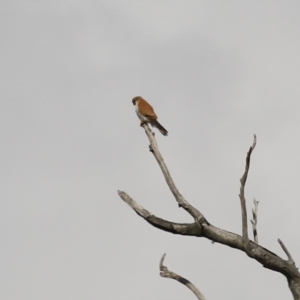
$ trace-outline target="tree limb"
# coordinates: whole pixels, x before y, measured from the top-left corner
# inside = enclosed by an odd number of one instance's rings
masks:
[[[190,281],[179,275],[173,272],[168,270],[167,266],[165,266],[163,265],[166,254],[165,252],[162,257],[160,261],[159,268],[160,266],[160,276],[166,278],[170,278],[175,280],[181,283],[189,288],[196,296],[199,300],[205,300],[205,298],[203,294],[198,290],[196,286],[191,283]]]
[[[160,218],[151,213],[140,205],[135,201],[126,193],[122,191],[117,191],[122,200],[128,204],[135,212],[153,226],[162,230],[175,234],[185,235],[192,236],[196,236],[201,235],[201,227],[196,223],[192,223],[188,224],[184,223],[177,223],[168,221]]]
[[[221,229],[210,224],[206,224],[192,223],[188,224],[171,222],[155,216],[136,202],[123,191],[118,191],[119,195],[135,212],[149,223],[155,227],[170,233],[189,236],[204,237],[216,243],[219,243],[239,250],[245,252],[244,241],[243,237],[237,234]],[[264,267],[281,273],[289,278],[299,275],[297,268],[293,268],[288,262],[282,259],[274,253],[265,248],[250,241],[249,244],[250,252],[249,256],[261,263]]]
[[[245,187],[249,170],[251,154],[255,147],[256,143],[256,137],[254,134],[254,141],[247,154],[246,161],[245,171],[241,179],[240,196],[242,215],[242,236],[216,227],[209,223],[201,212],[191,205],[188,202],[179,192],[158,149],[154,135],[147,124],[143,126],[150,142],[150,149],[157,161],[161,169],[167,183],[179,206],[186,210],[194,219],[194,223],[188,224],[181,224],[168,221],[158,218],[145,209],[128,196],[125,192],[118,191],[120,197],[140,216],[152,225],[162,230],[176,234],[187,235],[199,237],[204,237],[214,242],[220,243],[244,252],[250,257],[261,263],[264,267],[282,274],[287,278],[290,288],[295,300],[300,300],[300,275],[291,257],[286,248],[283,248],[289,259],[284,260],[269,250],[249,240],[247,224],[247,217],[245,193]]]
[[[149,147],[151,152],[152,152],[159,165],[167,183],[179,206],[180,207],[181,207],[185,210],[193,217],[196,222],[203,223],[207,222],[202,213],[186,201],[184,197],[181,195],[174,182],[170,174],[161,154],[158,148],[154,133],[151,130],[147,124],[143,124],[146,133],[150,143]]]

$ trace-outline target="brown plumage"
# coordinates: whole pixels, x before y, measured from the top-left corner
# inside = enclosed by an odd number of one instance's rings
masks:
[[[141,121],[141,125],[142,127],[143,123],[148,123],[155,127],[165,136],[169,133],[168,132],[157,120],[157,116],[153,108],[146,100],[139,96],[132,98],[132,102],[134,106],[135,105],[137,115]]]

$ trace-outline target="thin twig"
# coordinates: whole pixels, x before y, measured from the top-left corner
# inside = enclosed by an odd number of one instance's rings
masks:
[[[240,197],[241,206],[242,214],[242,233],[244,240],[244,242],[247,249],[249,242],[248,232],[247,219],[246,201],[245,196],[245,187],[249,170],[251,154],[254,149],[256,145],[256,136],[254,133],[254,136],[253,143],[248,152],[246,158],[246,164],[244,173],[241,179],[240,180],[241,184],[239,197]]]
[[[256,199],[253,200],[254,204],[254,208],[252,208],[252,210],[253,220],[250,220],[252,224],[254,240],[255,243],[258,244],[258,239],[257,228],[258,212],[258,207],[259,201],[256,201]]]
[[[159,267],[160,269],[160,276],[166,278],[170,278],[175,280],[181,283],[190,289],[196,296],[199,300],[205,300],[205,298],[203,294],[198,290],[196,286],[191,283],[190,281],[179,275],[171,271],[169,271],[167,267],[163,265],[166,254],[165,252],[162,257],[160,261]]]
[[[278,239],[278,243],[279,243],[283,250],[286,254],[288,258],[288,262],[294,265],[295,265],[295,262],[292,257],[290,253],[284,244],[281,240],[282,239]]]

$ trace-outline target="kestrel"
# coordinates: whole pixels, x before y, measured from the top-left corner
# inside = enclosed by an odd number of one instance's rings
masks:
[[[156,127],[165,137],[168,133],[168,132],[157,120],[157,116],[154,111],[151,105],[145,100],[142,97],[138,96],[132,99],[132,102],[136,109],[136,113],[138,117],[141,121],[141,125],[142,127],[144,123],[148,123],[152,125],[152,127]]]

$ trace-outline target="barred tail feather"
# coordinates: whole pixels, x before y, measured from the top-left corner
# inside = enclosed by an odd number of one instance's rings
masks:
[[[162,134],[162,135],[166,136],[168,135],[168,131],[156,120],[153,120],[152,123],[152,125],[158,129]]]

